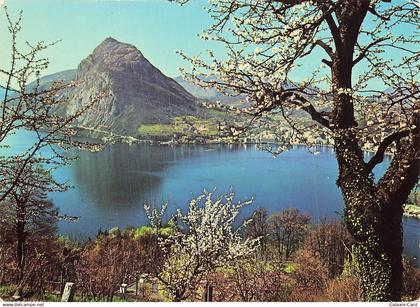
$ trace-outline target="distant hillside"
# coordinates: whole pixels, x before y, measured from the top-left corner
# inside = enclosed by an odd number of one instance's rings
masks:
[[[205,89],[184,79],[180,76],[174,78],[174,80],[184,87],[187,91],[196,97],[201,99],[210,101],[214,102],[215,101],[219,101],[223,104],[230,105],[238,105],[243,103],[243,96],[232,96],[224,95],[219,92],[214,88],[210,89]],[[210,81],[215,80],[215,77],[210,77],[206,78],[203,78],[203,80]]]
[[[4,99],[4,97],[6,90],[3,86],[0,85],[0,101],[2,102]],[[9,88],[8,94],[9,98],[16,95],[17,92],[12,88]]]
[[[40,85],[39,83],[40,88],[45,88],[49,86],[50,86],[53,81],[60,80],[66,83],[67,83],[75,79],[77,71],[76,69],[71,69],[73,70],[67,70],[56,73],[49,75],[40,78]],[[33,82],[32,85],[34,84]]]

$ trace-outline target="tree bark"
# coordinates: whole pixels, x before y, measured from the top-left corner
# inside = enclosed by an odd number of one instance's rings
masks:
[[[397,301],[401,300],[402,274],[402,254],[403,248],[402,223],[403,205],[417,181],[419,173],[419,113],[414,114],[413,123],[416,127],[416,131],[405,137],[398,148],[390,167],[379,183],[375,184],[371,171],[373,167],[368,167],[363,158],[363,153],[360,147],[355,130],[356,122],[351,94],[345,91],[352,89],[352,74],[354,51],[361,25],[369,8],[369,1],[363,0],[347,0],[336,12],[340,24],[336,27],[332,18],[329,25],[336,45],[336,50],[331,62],[334,103],[332,119],[336,155],[339,167],[339,176],[337,183],[342,192],[345,204],[344,213],[344,221],[355,242],[352,253],[360,276],[364,299],[368,301]]]
[[[397,147],[397,151],[390,166],[384,176],[378,183],[376,193],[381,202],[381,218],[382,222],[380,232],[382,236],[385,252],[390,257],[391,267],[391,298],[395,300],[399,299],[401,295],[403,266],[402,263],[403,241],[403,233],[401,224],[404,204],[407,200],[410,193],[417,183],[420,171],[419,153],[420,151],[420,114],[415,114],[413,118],[413,124],[417,127],[410,136],[400,141]]]
[[[391,263],[388,255],[386,255],[384,246],[380,236],[381,222],[380,215],[381,211],[380,209],[381,205],[376,197],[373,179],[366,173],[361,150],[360,150],[354,137],[350,134],[339,137],[336,141],[336,153],[339,166],[339,177],[337,183],[343,194],[345,206],[344,211],[344,220],[347,227],[355,242],[352,251],[353,259],[360,277],[364,299],[368,301],[384,301],[391,300],[390,294],[391,272]]]
[[[23,279],[25,263],[25,240],[26,242],[25,233],[25,224],[26,216],[24,205],[20,203],[17,203],[17,208],[16,237],[17,243],[16,258],[18,270],[17,283],[19,284]]]
[[[402,222],[403,206],[418,179],[420,168],[418,156],[419,148],[419,134],[415,133],[412,138],[401,143],[387,172],[377,185],[363,160],[363,155],[357,143],[356,137],[349,129],[336,137],[336,154],[339,166],[339,176],[337,183],[343,193],[345,205],[344,218],[347,227],[354,239],[353,256],[360,276],[364,299],[368,301],[401,301],[403,263],[402,262],[403,242]]]
[[[341,169],[347,169],[347,177],[341,180],[339,184],[344,196],[345,206],[345,222],[349,231],[355,240],[353,255],[357,264],[361,279],[363,292],[366,300],[371,301],[401,301],[402,279],[403,268],[402,263],[403,241],[402,222],[403,206],[409,192],[414,187],[418,174],[412,173],[412,184],[407,183],[404,187],[405,192],[398,190],[392,193],[388,192],[388,197],[385,201],[377,191],[369,176],[359,174],[349,168],[358,166],[354,163],[347,164],[341,163]],[[417,167],[413,166],[413,170]]]

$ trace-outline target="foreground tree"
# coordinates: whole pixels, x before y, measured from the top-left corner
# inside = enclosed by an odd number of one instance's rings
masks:
[[[47,192],[65,191],[69,187],[64,183],[59,183],[53,180],[52,173],[56,168],[66,164],[74,158],[64,152],[71,147],[95,151],[99,150],[102,146],[74,139],[76,132],[73,126],[77,124],[77,119],[103,97],[103,93],[96,95],[87,105],[71,114],[61,114],[60,109],[66,101],[63,91],[78,84],[73,83],[65,84],[60,81],[54,82],[50,88],[45,88],[40,85],[40,73],[48,67],[49,60],[40,56],[46,49],[54,44],[37,43],[33,45],[27,42],[21,49],[18,37],[21,27],[22,11],[14,22],[5,8],[5,14],[0,17],[7,26],[11,37],[11,51],[10,66],[0,69],[0,204],[2,230],[0,241],[2,245],[0,251],[14,250],[15,254],[12,258],[16,264],[16,269],[11,271],[17,274],[14,282],[19,284],[15,296],[20,296],[23,290],[29,287],[32,291],[35,287],[42,290],[45,273],[54,276],[52,266],[57,266],[54,238],[58,216],[56,208],[47,199]],[[31,137],[29,143],[21,143],[22,149],[17,150],[8,144],[21,133],[30,133]]]
[[[25,268],[27,245],[29,239],[33,241],[45,236],[50,237],[55,236],[56,228],[56,224],[59,218],[58,211],[48,199],[46,193],[50,191],[63,191],[67,188],[59,184],[54,181],[49,173],[39,166],[30,165],[30,169],[26,168],[19,181],[6,199],[1,203],[0,210],[2,217],[0,225],[9,231],[13,238],[16,248],[16,262],[18,270],[16,281],[18,284],[22,281]],[[20,170],[19,166],[16,166],[15,171]]]
[[[258,239],[243,239],[240,234],[242,228],[246,222],[236,227],[236,221],[239,211],[242,207],[251,203],[250,201],[233,203],[234,196],[232,192],[223,197],[213,198],[213,193],[206,192],[190,200],[188,212],[182,213],[179,208],[171,220],[174,224],[173,231],[162,235],[163,218],[166,208],[165,204],[159,212],[146,204],[145,209],[151,224],[159,238],[158,243],[164,254],[163,266],[157,272],[157,277],[163,285],[173,301],[182,301],[194,295],[200,283],[206,276],[217,268],[233,263],[237,260],[250,255],[258,246]]]
[[[44,259],[47,253],[51,253],[50,258],[54,258],[54,252],[51,248],[54,243],[57,227],[57,221],[65,219],[74,221],[75,217],[59,216],[57,208],[47,198],[47,192],[59,192],[67,190],[67,186],[56,182],[52,177],[49,171],[38,165],[29,164],[25,169],[16,185],[9,195],[0,204],[0,215],[1,213],[0,225],[4,233],[4,237],[9,239],[2,244],[12,246],[15,252],[13,258],[16,265],[16,277],[14,281],[18,286],[18,290],[15,295],[20,297],[23,289],[28,278],[26,275],[33,271],[28,265],[34,265],[32,260],[32,264],[28,264],[27,259],[33,259],[35,254],[39,255],[39,260]],[[17,162],[11,172],[20,170],[20,166]],[[43,247],[48,248],[43,251]]]
[[[246,98],[254,106],[240,111],[253,117],[253,124],[278,123],[271,128],[279,142],[284,144],[277,149],[283,150],[298,142],[313,146],[317,136],[329,136],[333,141],[339,168],[337,183],[342,192],[345,204],[344,217],[347,228],[354,239],[353,254],[358,265],[364,299],[370,301],[400,300],[402,283],[402,222],[403,205],[419,177],[420,114],[418,74],[419,70],[418,61],[420,54],[415,49],[419,42],[415,33],[418,22],[418,1],[368,0],[255,0],[209,1],[208,10],[215,23],[203,34],[203,38],[218,41],[225,45],[227,53],[223,60],[218,60],[212,51],[208,52],[210,60],[182,55],[194,65],[191,72],[184,72],[185,77],[205,87],[215,86],[223,93]],[[379,180],[374,180],[373,169],[382,162],[387,151],[392,151],[394,155],[387,171]],[[365,162],[363,152],[365,148],[376,150],[372,158]],[[290,126],[291,137],[284,138],[283,123]],[[233,135],[244,131],[247,127],[232,129]],[[203,80],[204,75],[215,75],[211,82]],[[307,79],[297,80],[302,73],[306,73]],[[321,66],[310,66],[318,60]],[[176,0],[183,5],[189,0]],[[326,58],[320,60],[323,52]]]
[[[259,239],[260,245],[261,254],[260,256],[264,258],[268,257],[267,245],[268,247],[269,233],[269,227],[268,220],[269,216],[267,210],[263,208],[259,208],[253,212],[252,217],[244,228],[244,236],[254,239]]]

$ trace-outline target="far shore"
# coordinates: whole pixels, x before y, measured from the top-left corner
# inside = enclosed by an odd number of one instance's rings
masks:
[[[419,206],[412,204],[406,204],[404,208],[404,216],[417,219],[420,219],[420,206]]]
[[[173,140],[174,139],[166,140],[155,138],[142,138],[117,134],[106,131],[84,127],[77,127],[76,129],[80,132],[82,137],[87,137],[96,140],[100,140],[106,144],[125,143],[130,145],[135,144],[164,145],[264,145],[273,146],[282,145],[281,143],[277,143],[273,141],[256,142],[256,141],[227,140],[223,140],[223,136],[217,139],[210,139],[200,138],[200,141],[194,140],[187,141]],[[334,148],[334,144],[316,144],[312,147],[325,147]],[[376,151],[372,149],[363,149],[363,151],[374,154]],[[304,143],[295,143],[291,146],[308,146]],[[393,153],[387,151],[386,155],[392,158]]]

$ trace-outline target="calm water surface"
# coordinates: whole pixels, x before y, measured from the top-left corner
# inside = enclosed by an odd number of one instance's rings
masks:
[[[265,152],[260,151],[253,145],[198,145],[163,146],[115,144],[98,153],[74,152],[80,157],[70,165],[55,172],[55,176],[62,181],[68,181],[75,187],[66,193],[51,193],[50,196],[62,213],[81,217],[77,223],[60,222],[60,232],[78,239],[83,239],[96,234],[99,229],[108,229],[114,227],[136,226],[147,223],[143,208],[144,202],[160,204],[165,201],[169,201],[169,214],[177,208],[186,209],[191,196],[199,194],[204,188],[211,190],[215,189],[217,193],[226,193],[231,187],[235,191],[237,200],[254,198],[254,204],[242,210],[242,217],[249,217],[252,212],[259,207],[264,207],[270,212],[277,212],[289,207],[297,207],[300,211],[310,214],[314,222],[324,218],[341,218],[343,207],[341,194],[335,183],[338,173],[338,169],[333,150],[326,147],[320,148],[320,154],[312,155],[303,147],[298,147],[275,158]],[[419,265],[419,237],[420,221],[404,217],[404,240],[406,254],[417,257]],[[8,140],[12,150],[18,152],[30,142],[31,134],[26,132],[14,136]],[[380,177],[389,163],[389,159],[375,168],[375,176]]]

